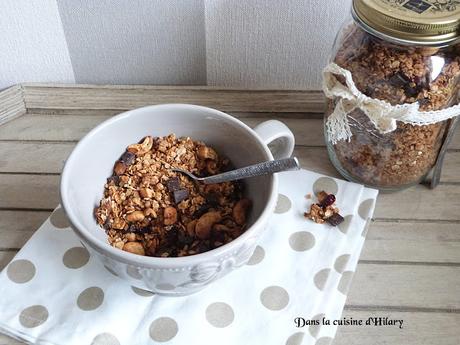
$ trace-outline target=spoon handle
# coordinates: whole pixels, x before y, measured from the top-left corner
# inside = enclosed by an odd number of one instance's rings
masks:
[[[201,179],[204,184],[211,184],[237,180],[252,177],[275,173],[283,171],[294,170],[299,170],[300,168],[297,158],[293,157],[294,158],[289,158],[283,159],[264,162],[223,173],[215,175]]]

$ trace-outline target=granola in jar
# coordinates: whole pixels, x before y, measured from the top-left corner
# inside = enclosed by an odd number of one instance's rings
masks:
[[[393,106],[418,103],[420,113],[446,109],[457,103],[460,72],[460,46],[454,42],[439,44],[423,42],[402,42],[401,36],[389,38],[388,33],[381,35],[375,30],[370,29],[370,25],[376,24],[370,19],[363,25],[362,13],[356,14],[357,10],[376,3],[391,6],[399,5],[387,0],[354,0],[354,20],[346,24],[338,36],[331,62],[350,72],[355,86],[361,93],[370,98],[387,102]],[[347,120],[351,134],[349,140],[342,140],[334,143],[328,142],[328,151],[334,165],[346,178],[382,189],[398,189],[418,183],[424,179],[436,162],[449,120],[423,125],[397,121],[396,128],[383,134],[360,107],[356,107],[347,113]],[[325,117],[326,121],[336,109],[339,98],[328,98]],[[405,7],[403,11],[412,11]],[[429,6],[426,11],[431,11]],[[372,13],[363,11],[364,14]],[[340,82],[346,83],[339,78]]]
[[[108,178],[104,188],[104,195],[95,211],[95,216],[98,224],[106,230],[109,244],[119,249],[140,255],[160,257],[174,257],[198,254],[221,246],[233,240],[245,231],[247,218],[251,207],[251,201],[244,197],[242,182],[229,182],[207,185],[197,184],[186,177],[173,171],[172,167],[186,170],[198,176],[207,176],[216,174],[229,168],[230,162],[217,154],[215,150],[201,142],[186,138],[178,138],[172,134],[165,137],[145,137],[140,143],[130,145],[115,164],[112,176]]]

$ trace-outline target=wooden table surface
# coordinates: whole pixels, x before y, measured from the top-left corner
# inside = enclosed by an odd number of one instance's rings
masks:
[[[322,110],[323,98],[320,92],[255,90],[251,91],[227,90],[203,87],[67,86],[30,84],[17,86],[0,93],[0,125],[0,146],[0,270],[4,268],[17,252],[57,205],[59,176],[63,163],[79,139],[92,128],[114,114],[143,105],[172,102],[191,103],[214,107],[232,114],[251,126],[268,119],[278,119],[286,123],[294,132],[297,142],[295,153],[304,168],[333,176],[339,177],[328,159],[322,132]],[[378,345],[382,344],[413,345],[460,345],[460,132],[458,130],[447,155],[440,185],[433,191],[421,185],[396,193],[380,195],[372,222],[347,301],[343,316],[366,319],[371,316],[381,316],[404,320],[404,328],[390,327],[340,327],[333,345]],[[20,344],[13,339],[0,335],[0,344]]]

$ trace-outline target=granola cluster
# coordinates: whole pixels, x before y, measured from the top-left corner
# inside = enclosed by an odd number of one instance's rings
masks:
[[[369,97],[387,101],[393,105],[418,102],[422,111],[437,110],[448,107],[457,102],[458,84],[460,73],[460,56],[458,47],[440,48],[399,46],[382,40],[367,33],[354,24],[348,27],[339,41],[339,47],[335,55],[334,62],[351,72],[357,88]],[[332,151],[340,166],[339,170],[352,178],[377,187],[397,187],[419,182],[429,171],[435,162],[444,137],[447,121],[430,125],[418,126],[398,122],[397,130],[387,134],[382,134],[377,131],[367,116],[357,108],[348,117],[353,135],[350,142],[342,141],[335,145]],[[331,114],[335,106],[335,100],[330,100],[327,109],[327,114]]]
[[[320,191],[317,196],[317,203],[312,203],[309,211],[304,213],[305,217],[319,224],[323,224],[327,222],[333,226],[337,226],[342,223],[344,219],[339,213],[339,209],[334,205],[336,200],[335,195],[326,193],[325,191]]]
[[[177,138],[173,133],[165,137],[145,137],[140,143],[129,146],[114,166],[113,175],[107,179],[103,197],[95,211],[96,222],[104,228],[108,236],[108,241],[111,246],[136,254],[159,257],[172,257],[192,255],[204,252],[226,244],[242,234],[245,230],[247,217],[251,207],[251,201],[243,197],[243,185],[239,182],[229,182],[207,185],[195,183],[187,177],[172,170],[172,168],[180,168],[202,177],[216,174],[230,168],[230,162],[217,154],[215,150],[201,142],[186,138]]]

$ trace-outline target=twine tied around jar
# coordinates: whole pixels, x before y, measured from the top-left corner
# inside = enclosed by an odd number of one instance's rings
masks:
[[[354,83],[351,72],[341,67],[334,63],[331,63],[323,69],[323,90],[326,97],[337,101],[334,110],[327,119],[326,126],[327,138],[333,144],[343,140],[350,141],[352,134],[347,115],[357,108],[363,111],[380,133],[384,134],[394,131],[397,127],[397,121],[413,125],[427,125],[450,119],[460,114],[460,104],[441,110],[424,112],[420,111],[418,102],[408,104],[394,105],[394,106],[387,102],[369,97],[360,92]],[[342,76],[345,80],[345,85],[338,80],[337,76]]]

